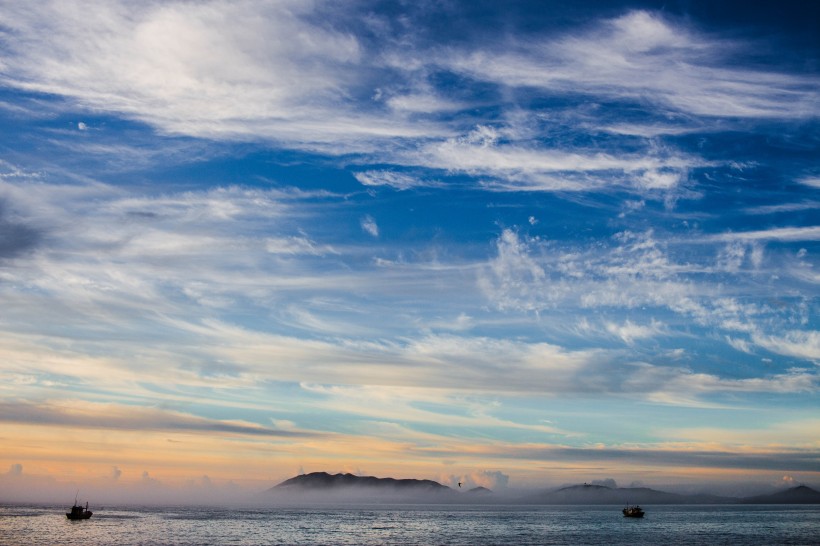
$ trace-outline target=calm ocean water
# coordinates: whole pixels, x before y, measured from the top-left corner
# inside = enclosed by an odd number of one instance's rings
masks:
[[[250,508],[224,509],[201,507],[117,507],[93,508],[94,516],[89,521],[69,522],[65,516],[65,506],[0,506],[0,545],[258,545],[275,544],[298,545],[374,545],[389,544],[412,545],[669,545],[673,544],[708,545],[820,545],[820,506],[648,506],[645,519],[623,519],[618,506],[570,507],[556,506],[374,506],[303,508]]]

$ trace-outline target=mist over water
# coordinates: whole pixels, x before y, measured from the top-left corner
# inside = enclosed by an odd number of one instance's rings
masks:
[[[90,502],[92,506],[121,505],[139,505],[162,506],[174,505],[197,506],[258,506],[263,508],[271,506],[309,506],[320,504],[350,505],[383,503],[392,504],[514,504],[589,504],[639,502],[660,503],[660,499],[637,499],[631,489],[643,484],[622,485],[612,480],[594,481],[613,490],[593,498],[574,483],[525,487],[505,487],[481,492],[455,486],[433,490],[406,488],[347,486],[315,489],[307,488],[280,488],[276,482],[237,483],[230,481],[202,478],[181,484],[168,484],[147,476],[142,482],[132,483],[111,480],[94,482],[64,482],[33,476],[0,474],[0,504],[19,504],[24,503],[47,504],[58,503],[70,506],[76,495],[80,503]],[[796,482],[746,482],[698,482],[648,486],[651,490],[689,496],[689,500],[666,500],[667,505],[690,502],[709,503],[716,501],[709,495],[717,495],[733,499],[775,493],[800,484]],[[804,484],[820,492],[820,484],[811,482]]]

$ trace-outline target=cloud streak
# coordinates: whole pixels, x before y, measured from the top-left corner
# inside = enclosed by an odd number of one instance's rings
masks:
[[[207,419],[179,412],[141,407],[133,407],[109,404],[93,404],[64,401],[58,404],[51,403],[13,402],[2,404],[3,413],[0,419],[6,423],[25,424],[31,426],[52,426],[87,429],[106,429],[115,430],[181,432],[203,434],[220,434],[255,437],[267,437],[296,438],[316,435],[311,433],[288,430],[278,430],[262,427],[252,423]]]
[[[462,71],[476,78],[510,86],[542,88],[551,91],[607,96],[612,99],[655,102],[662,106],[695,115],[720,117],[799,118],[815,112],[817,82],[815,77],[730,67],[729,57],[744,45],[697,33],[647,11],[632,11],[622,16],[594,25],[577,35],[543,41],[507,51],[475,51],[439,60],[456,71]]]

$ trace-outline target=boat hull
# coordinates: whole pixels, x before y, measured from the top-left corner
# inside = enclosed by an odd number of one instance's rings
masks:
[[[637,518],[643,518],[645,514],[641,508],[637,507],[629,507],[622,510],[624,517]]]
[[[70,520],[81,520],[88,519],[92,516],[93,512],[85,512],[85,513],[78,515],[76,514],[66,513],[66,517]]]
[[[92,516],[93,512],[88,509],[88,504],[85,507],[76,505],[72,506],[72,507],[70,512],[66,513],[66,517],[70,520],[83,520],[88,519]]]

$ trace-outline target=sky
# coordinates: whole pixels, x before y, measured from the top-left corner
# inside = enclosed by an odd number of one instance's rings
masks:
[[[77,490],[127,493],[146,501],[175,492],[254,493],[300,473],[320,471],[425,479],[502,489],[601,481],[621,485],[820,484],[820,7],[810,2],[377,1],[365,0],[41,1],[1,0],[0,16],[0,494],[5,500]]]

